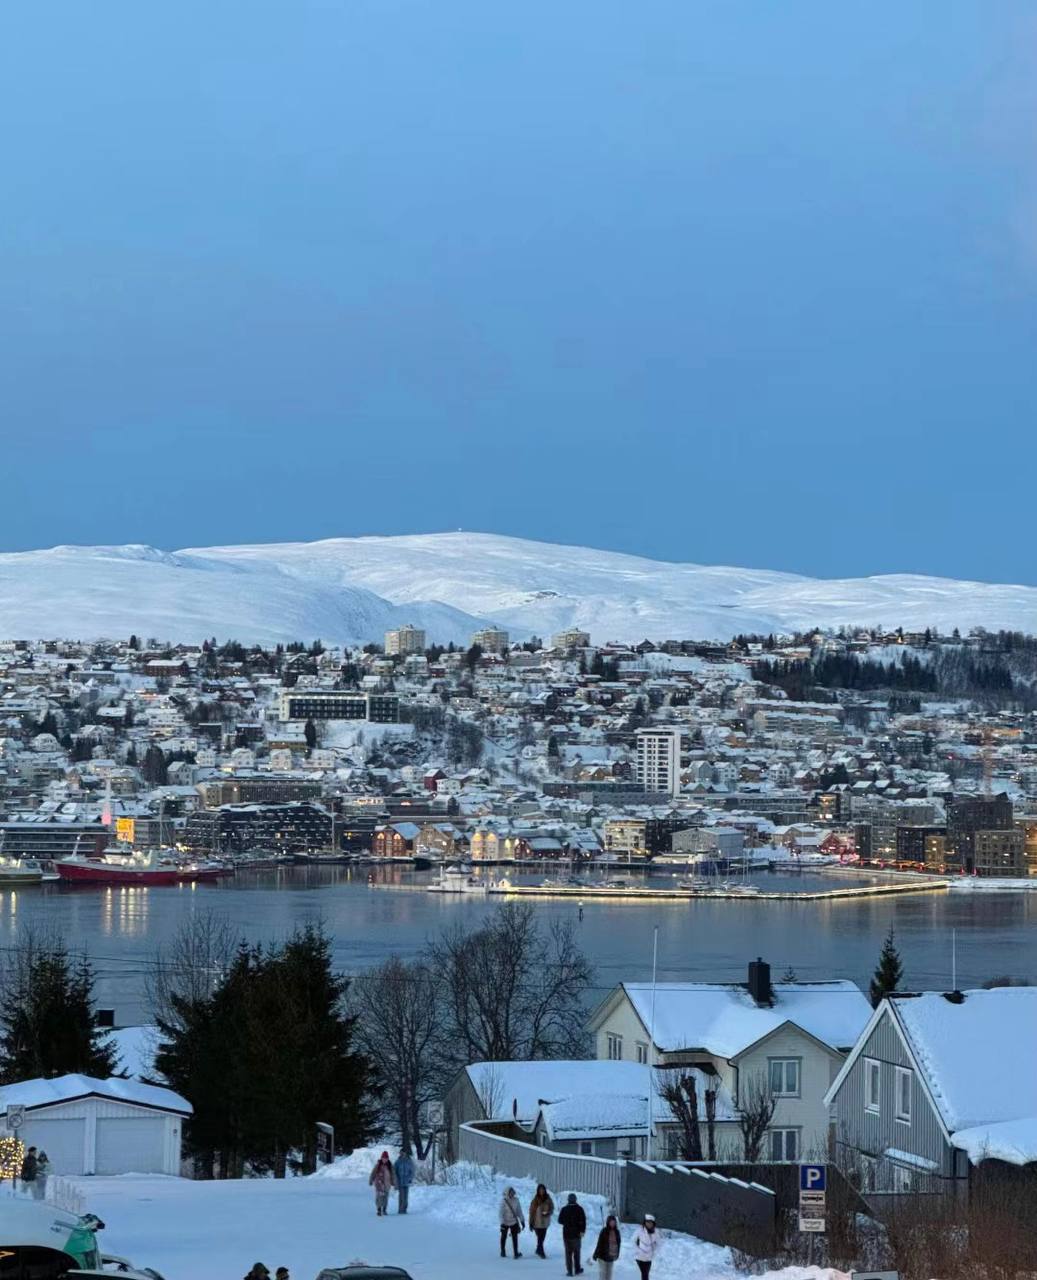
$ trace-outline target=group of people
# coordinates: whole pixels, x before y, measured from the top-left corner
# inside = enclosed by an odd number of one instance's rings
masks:
[[[404,1147],[394,1163],[387,1150],[383,1152],[371,1172],[369,1183],[374,1189],[377,1216],[384,1216],[388,1213],[389,1193],[395,1188],[398,1193],[398,1214],[407,1214],[409,1202],[409,1190],[414,1178],[414,1162],[408,1147]]]
[[[30,1146],[23,1159],[20,1172],[20,1179],[26,1191],[30,1192],[36,1199],[44,1199],[46,1192],[46,1187],[49,1168],[49,1160],[45,1151],[39,1150],[34,1146]]]
[[[270,1273],[267,1267],[261,1262],[256,1262],[243,1280],[270,1280]],[[275,1280],[290,1280],[288,1267],[282,1266],[276,1269]]]
[[[561,1228],[567,1276],[582,1275],[584,1269],[581,1263],[582,1242],[587,1228],[586,1213],[573,1192],[557,1216]],[[514,1259],[523,1256],[519,1249],[519,1234],[526,1226],[527,1220],[515,1189],[508,1186],[502,1197],[500,1208],[500,1257],[507,1257],[506,1247],[510,1237]],[[620,1255],[622,1242],[617,1216],[609,1214],[598,1238],[591,1258],[598,1263],[599,1280],[611,1280],[614,1266]],[[633,1238],[634,1258],[643,1280],[648,1280],[653,1262],[660,1248],[661,1240],[654,1215],[646,1213]],[[529,1206],[528,1225],[536,1238],[535,1256],[546,1258],[544,1242],[556,1208],[545,1184],[539,1184]]]

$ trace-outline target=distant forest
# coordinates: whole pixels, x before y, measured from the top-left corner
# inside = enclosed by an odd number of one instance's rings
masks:
[[[754,680],[782,689],[791,700],[831,701],[835,690],[890,695],[891,701],[907,711],[920,700],[970,699],[984,705],[1028,711],[1037,709],[1037,638],[1014,631],[980,633],[971,643],[931,637],[924,644],[909,647],[895,660],[883,661],[870,658],[867,653],[815,653],[808,661],[792,661],[770,656],[754,659],[749,665]],[[763,639],[765,648],[774,647],[771,637]]]

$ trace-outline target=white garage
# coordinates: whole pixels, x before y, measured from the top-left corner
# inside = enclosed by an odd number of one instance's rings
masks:
[[[120,1078],[103,1080],[79,1075],[27,1081],[0,1087],[0,1105],[6,1121],[12,1107],[24,1108],[22,1125],[16,1132],[25,1144],[47,1152],[51,1174],[63,1175],[143,1173],[180,1174],[182,1121],[192,1113],[190,1104],[173,1091]]]

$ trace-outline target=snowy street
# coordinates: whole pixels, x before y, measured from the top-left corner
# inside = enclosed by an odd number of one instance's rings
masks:
[[[292,1280],[314,1280],[321,1268],[357,1261],[403,1266],[415,1280],[514,1277],[517,1268],[541,1276],[565,1276],[558,1226],[551,1226],[545,1262],[533,1256],[534,1238],[527,1230],[520,1238],[521,1259],[499,1258],[497,1206],[504,1180],[481,1177],[464,1186],[414,1186],[408,1215],[396,1215],[394,1193],[388,1218],[377,1218],[366,1174],[370,1161],[354,1159],[313,1178],[211,1182],[137,1175],[78,1180],[88,1208],[108,1224],[100,1236],[103,1250],[155,1268],[168,1280],[239,1280],[256,1261],[289,1268]],[[736,1280],[727,1251],[685,1236],[666,1233],[665,1247],[652,1272],[652,1280]],[[589,1262],[604,1206],[593,1197],[580,1197],[588,1218],[584,1266],[589,1280],[598,1272]],[[638,1273],[628,1244],[634,1227],[623,1226],[624,1251],[615,1273],[617,1280],[634,1280]],[[793,1269],[780,1273],[782,1280],[842,1280],[841,1273],[809,1269]],[[534,1189],[529,1183],[515,1182],[525,1212]],[[361,1167],[361,1176],[341,1177]]]

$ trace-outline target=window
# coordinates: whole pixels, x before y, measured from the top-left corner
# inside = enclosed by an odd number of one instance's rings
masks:
[[[636,1042],[636,1058],[638,1063],[643,1064],[648,1064],[648,1045],[642,1042]]]
[[[865,1110],[878,1114],[880,1110],[880,1063],[876,1059],[864,1058]]]
[[[579,1154],[584,1155],[593,1155],[593,1141],[587,1140],[581,1140],[579,1143]]]
[[[912,1111],[913,1074],[910,1069],[897,1067],[895,1079],[895,1116],[898,1121],[910,1124]]]
[[[622,1037],[616,1034],[608,1033],[606,1037],[607,1045],[607,1056],[609,1060],[622,1060]]]
[[[776,1162],[797,1161],[799,1153],[799,1129],[770,1129],[769,1134],[770,1159]]]
[[[769,1091],[773,1097],[798,1097],[800,1093],[800,1058],[770,1058],[769,1063]]]
[[[910,1170],[894,1164],[893,1169],[893,1185],[895,1193],[907,1194],[912,1191],[913,1178]]]

